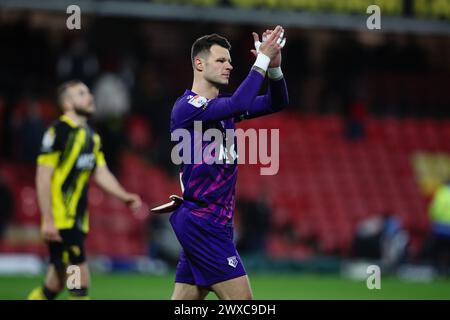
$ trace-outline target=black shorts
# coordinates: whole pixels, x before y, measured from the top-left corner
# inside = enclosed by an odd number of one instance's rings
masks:
[[[57,269],[64,268],[68,265],[77,265],[82,263],[86,261],[85,247],[84,242],[87,235],[81,231],[77,229],[64,229],[59,231],[60,235],[63,240],[62,242],[49,241],[47,242],[49,250],[50,258],[50,263],[54,265]]]

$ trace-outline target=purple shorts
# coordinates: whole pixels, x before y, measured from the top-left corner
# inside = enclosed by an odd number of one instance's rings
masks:
[[[246,272],[239,255],[233,242],[233,227],[217,225],[207,220],[193,215],[189,209],[182,206],[171,215],[170,220],[175,233],[183,249],[181,253],[179,262],[177,268],[175,282],[193,284],[200,286],[208,287],[214,284],[246,275]]]

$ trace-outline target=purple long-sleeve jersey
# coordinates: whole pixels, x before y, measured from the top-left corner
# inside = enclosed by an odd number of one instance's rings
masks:
[[[219,129],[224,137],[223,141],[218,142],[224,147],[226,146],[225,135],[227,129],[235,130],[235,122],[240,120],[253,118],[279,111],[288,104],[288,95],[287,88],[284,78],[276,81],[270,80],[268,94],[257,96],[265,78],[258,72],[252,69],[246,78],[232,96],[221,95],[209,100],[187,89],[184,94],[178,98],[173,107],[171,117],[171,132],[177,129],[185,129],[189,131],[191,139],[191,158],[189,163],[181,163],[184,205],[195,215],[209,220],[216,224],[227,225],[232,225],[235,202],[235,189],[237,177],[237,163],[236,156],[221,163],[207,164],[203,158],[199,163],[195,163],[194,154],[195,146],[194,121],[201,121],[203,132],[210,128]],[[205,140],[201,145],[202,154],[211,142]],[[234,146],[230,147],[237,153],[236,139],[234,136]],[[227,155],[233,154],[233,150],[224,150]],[[197,144],[201,141],[197,140]],[[216,155],[212,152],[212,156]]]

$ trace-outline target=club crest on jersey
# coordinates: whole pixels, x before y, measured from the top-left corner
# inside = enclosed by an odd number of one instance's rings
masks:
[[[232,256],[227,258],[228,262],[228,266],[229,265],[234,268],[236,268],[236,267],[238,263],[237,257],[236,256]]]
[[[55,132],[52,130],[48,130],[44,135],[42,141],[42,150],[45,151],[51,151],[52,148],[55,140]]]
[[[83,154],[78,157],[76,164],[76,168],[80,170],[92,170],[95,166],[95,155],[92,153],[88,154]]]
[[[192,97],[191,96],[187,97],[190,98],[188,102],[190,104],[197,108],[199,108],[203,106],[206,107],[208,100],[207,98],[197,95],[196,95]]]

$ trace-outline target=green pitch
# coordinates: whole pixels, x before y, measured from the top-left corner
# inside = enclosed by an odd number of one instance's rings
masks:
[[[395,278],[382,278],[380,290],[371,290],[367,289],[365,281],[357,281],[344,279],[336,275],[294,274],[295,273],[280,275],[267,273],[251,273],[250,277],[254,293],[256,299],[363,299],[443,299],[450,300],[450,279],[438,279],[430,283],[417,283],[405,282]],[[173,285],[173,274],[162,276],[135,274],[116,274],[93,274],[90,295],[92,299],[169,299]],[[0,276],[0,299],[24,299],[30,291],[42,281],[42,277]],[[207,299],[215,299],[215,295],[211,293]],[[64,294],[59,299],[65,299],[68,294]]]

